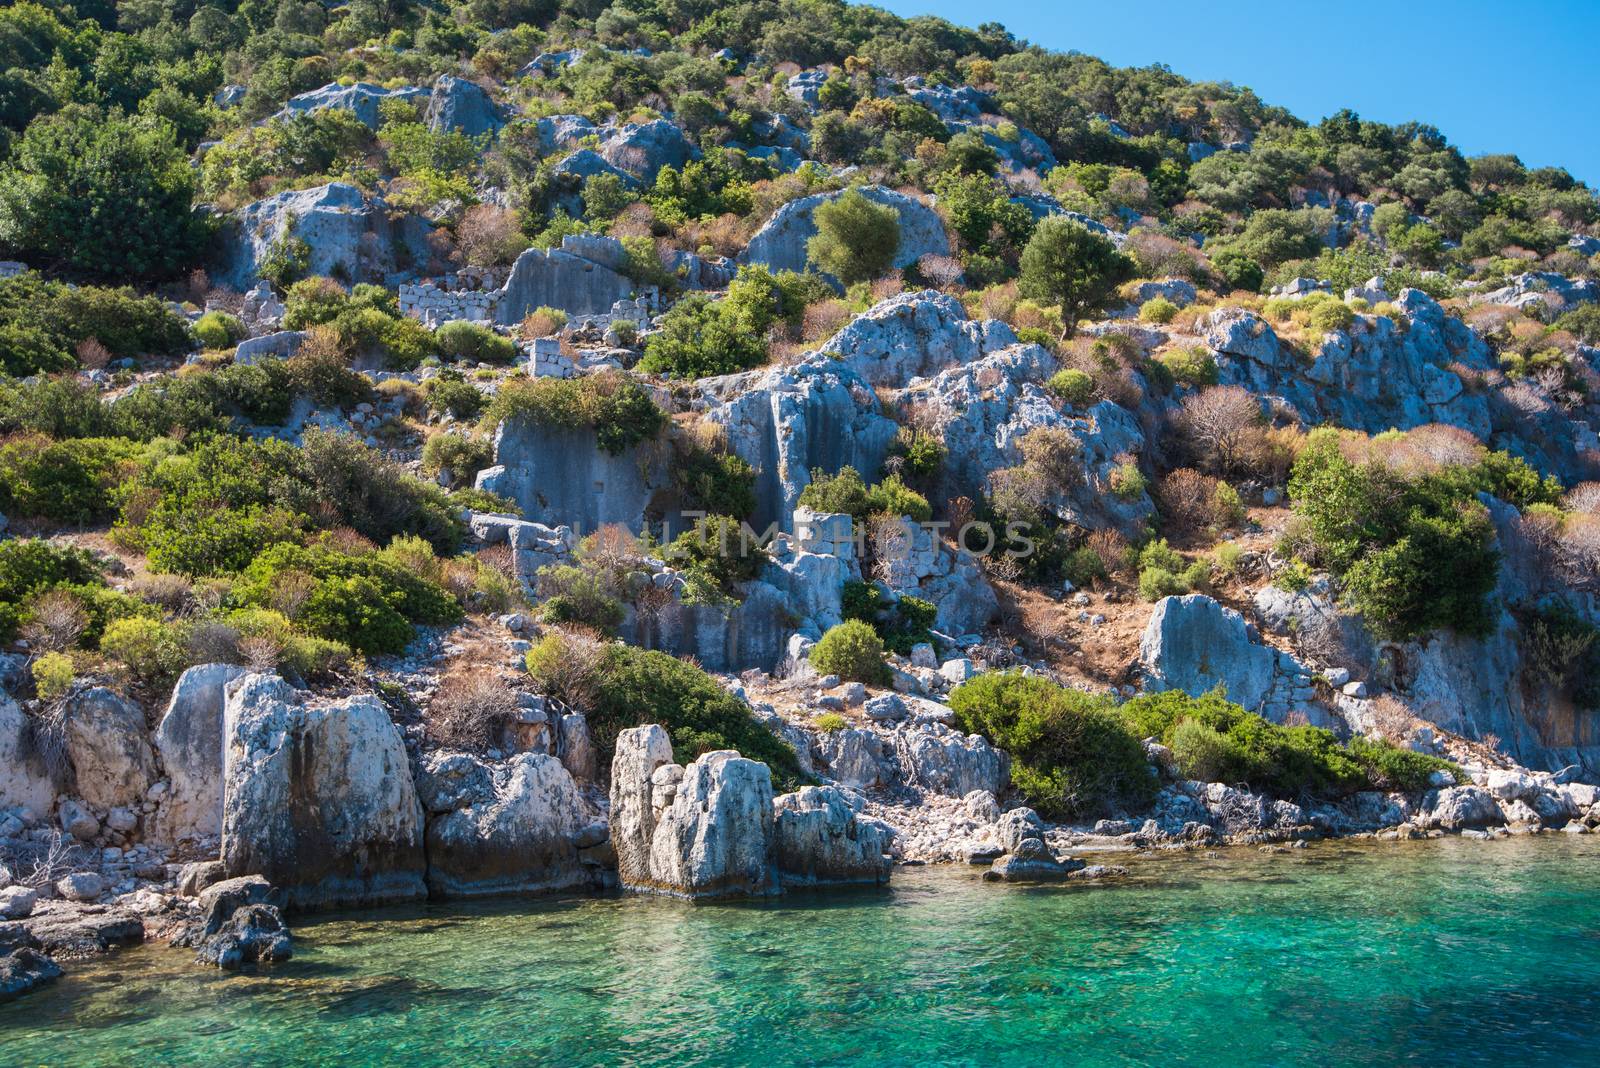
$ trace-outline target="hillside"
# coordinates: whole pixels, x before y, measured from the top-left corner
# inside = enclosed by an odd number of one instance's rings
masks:
[[[1588,833],[1600,816],[1600,295],[1600,199],[1563,170],[1461,153],[1433,126],[1382,126],[1345,111],[1310,124],[1238,88],[1039,50],[992,23],[973,30],[827,0],[282,3],[10,5],[0,18],[0,891],[1,905],[36,894],[130,910],[167,935],[196,919],[194,895],[219,878],[266,877],[281,904],[307,907],[614,886],[699,897],[888,878],[889,861],[995,861],[996,878],[1114,875],[1069,855],[1225,842],[1274,845],[1334,834]]]

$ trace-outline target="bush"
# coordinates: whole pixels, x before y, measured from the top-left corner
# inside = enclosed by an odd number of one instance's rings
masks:
[[[1319,559],[1344,581],[1343,594],[1382,637],[1410,638],[1443,626],[1481,636],[1492,624],[1487,599],[1498,579],[1499,559],[1486,509],[1473,497],[1478,485],[1472,470],[1454,467],[1407,477],[1374,460],[1357,465],[1342,453],[1338,431],[1320,430],[1311,434],[1295,462],[1289,490],[1296,514],[1305,519]]]
[[[847,620],[828,630],[811,650],[809,661],[812,667],[821,674],[837,674],[840,678],[878,685],[887,685],[893,675],[884,659],[884,646],[881,638],[871,626],[859,620]]]
[[[704,295],[694,293],[675,304],[662,319],[661,329],[648,338],[639,368],[643,372],[681,378],[694,378],[730,374],[759,365],[767,358],[764,333],[770,322],[750,322],[741,318],[728,300],[714,302]]]
[[[478,472],[492,463],[492,449],[488,442],[456,433],[439,433],[428,438],[421,453],[423,471],[436,476],[440,471],[449,469],[455,482],[471,482]]]
[[[542,569],[539,578],[540,590],[545,599],[541,607],[540,617],[543,622],[555,625],[581,625],[609,635],[623,622],[625,615],[624,605],[606,587],[600,576],[586,569],[569,565],[559,565]]]
[[[1007,672],[984,674],[957,687],[949,699],[961,730],[980,734],[1012,756],[1012,780],[1031,805],[1049,819],[1074,819],[1123,810],[1138,811],[1153,801],[1157,784],[1147,765],[1140,739],[1119,720],[1111,699],[1066,689],[1039,677]]]
[[[148,685],[156,686],[174,680],[186,665],[186,650],[179,630],[151,617],[132,616],[111,621],[100,638],[100,650],[106,656],[123,664],[136,679]]]
[[[24,435],[0,445],[0,514],[41,518],[63,523],[83,524],[108,520],[115,512],[114,491],[130,475],[144,452],[140,446],[117,438],[86,438],[56,442],[41,435]]]
[[[484,393],[456,372],[445,372],[429,380],[424,387],[424,393],[430,410],[439,414],[447,412],[454,418],[460,420],[469,419],[479,414],[487,402]]]
[[[1196,388],[1216,385],[1218,378],[1218,368],[1211,351],[1202,345],[1188,348],[1169,351],[1158,356],[1159,362],[1177,383]]]
[[[205,347],[211,349],[225,349],[233,346],[248,336],[248,331],[242,322],[235,317],[224,312],[210,311],[202,315],[192,326],[193,333]]]
[[[834,276],[847,286],[881,277],[891,268],[900,243],[900,224],[898,212],[893,208],[876,204],[856,189],[851,189],[839,198],[819,205],[812,214],[818,231],[807,243],[808,260],[824,272]]]
[[[42,280],[36,273],[28,272],[0,280],[0,370],[18,377],[75,368],[79,350],[97,349],[102,359],[150,355],[171,356],[187,351],[190,341],[190,326],[156,297],[139,297],[131,289],[76,286]]]
[[[1094,383],[1092,377],[1084,371],[1073,369],[1064,369],[1053,375],[1048,382],[1048,388],[1067,403],[1078,405],[1087,405],[1094,396]]]
[[[487,410],[485,422],[492,426],[505,419],[525,418],[537,424],[562,429],[593,429],[599,447],[615,456],[659,434],[668,420],[645,388],[633,378],[619,372],[604,372],[575,379],[519,379],[504,384]]]
[[[13,146],[8,161],[0,171],[0,241],[16,254],[60,264],[91,275],[165,277],[195,263],[209,238],[207,221],[192,210],[196,186],[195,173],[184,151],[176,145],[171,124],[148,116],[125,117],[90,107],[74,106],[35,119]]]
[[[502,365],[507,365],[515,361],[516,345],[511,340],[480,324],[461,320],[446,322],[435,331],[433,340],[440,353],[453,359]]]
[[[47,652],[38,658],[31,667],[37,696],[43,701],[53,702],[68,694],[75,677],[75,669],[71,657],[61,652]]]
[[[812,720],[812,726],[818,731],[826,734],[830,734],[848,728],[849,722],[845,717],[837,713],[825,713]]]
[[[1119,252],[1111,241],[1064,217],[1051,215],[1037,225],[1022,254],[1018,290],[1024,296],[1062,309],[1064,336],[1071,336],[1079,319],[1105,307],[1119,286],[1134,273],[1133,261]]]
[[[661,653],[613,643],[605,647],[580,689],[597,749],[602,756],[613,753],[620,730],[647,724],[661,724],[672,737],[675,761],[687,763],[704,752],[733,748],[745,756],[766,763],[773,775],[775,790],[791,790],[806,781],[793,750],[757,721],[746,704],[726,691],[716,680],[691,664]],[[544,637],[527,655],[528,670],[541,689],[550,693],[567,668],[582,655],[581,640],[558,632]]]
[[[847,513],[859,520],[875,515],[906,516],[917,522],[925,522],[931,518],[932,510],[926,498],[908,487],[898,475],[892,475],[871,487],[867,487],[853,467],[844,466],[833,476],[818,470],[812,472],[812,479],[798,498],[799,505],[817,512]]]
[[[0,541],[0,641],[11,641],[28,615],[25,605],[35,597],[53,588],[67,586],[81,588],[102,582],[100,570],[93,557],[85,551],[74,547],[57,547],[43,540],[14,538]]]
[[[1180,310],[1176,304],[1161,296],[1157,296],[1143,303],[1139,310],[1139,321],[1161,324],[1168,324],[1174,319]]]
[[[1354,323],[1354,312],[1344,302],[1334,299],[1319,302],[1310,311],[1307,318],[1308,328],[1315,332],[1320,333],[1347,330]]]

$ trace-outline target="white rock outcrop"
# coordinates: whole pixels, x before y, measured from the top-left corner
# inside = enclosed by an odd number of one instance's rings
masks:
[[[225,771],[222,858],[228,877],[259,874],[284,893],[288,904],[300,907],[358,906],[425,897],[422,813],[401,738],[382,703],[373,695],[360,695],[325,704],[305,705],[302,695],[277,676],[250,674],[227,686]]]
[[[57,792],[56,785],[33,741],[32,726],[18,704],[4,690],[0,688],[0,810],[19,808],[26,809],[35,819],[43,819],[51,813]]]
[[[878,820],[858,815],[843,792],[834,787],[807,786],[796,792],[780,796],[775,800],[774,857],[783,886],[805,886],[888,883],[891,863],[886,855],[893,832]]]
[[[143,711],[136,704],[107,688],[97,687],[69,698],[63,716],[66,753],[75,781],[75,794],[99,810],[138,805],[157,778],[155,758],[149,743]]]
[[[169,785],[150,830],[155,840],[175,842],[185,838],[212,837],[221,834],[223,809],[225,745],[224,728],[226,685],[247,673],[244,667],[220,663],[192,666],[180,676],[153,738]]]

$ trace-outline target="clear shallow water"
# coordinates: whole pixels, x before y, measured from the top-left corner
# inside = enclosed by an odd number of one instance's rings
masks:
[[[1231,850],[1211,859],[1189,855],[1141,864],[1131,885],[1015,889],[982,884],[968,869],[897,869],[892,890],[788,899],[784,904],[696,906],[652,898],[549,900],[347,914],[295,926],[297,958],[264,976],[224,976],[195,969],[185,952],[150,946],[76,968],[53,988],[0,1009],[0,1065],[759,1064],[1205,1064],[1594,1064],[1600,1050],[1600,837],[1549,837],[1493,843],[1324,844],[1286,856]]]

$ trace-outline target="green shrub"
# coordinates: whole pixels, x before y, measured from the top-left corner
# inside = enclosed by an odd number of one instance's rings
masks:
[[[480,439],[456,433],[440,433],[429,437],[424,445],[421,459],[423,471],[435,476],[442,470],[449,469],[456,482],[470,482],[478,472],[492,463],[492,449],[489,443]]]
[[[101,653],[123,664],[136,679],[148,685],[163,684],[176,678],[186,665],[187,657],[183,635],[177,627],[166,624],[158,619],[142,616],[132,616],[115,620],[106,625],[99,644]]]
[[[810,665],[821,674],[835,674],[844,679],[886,686],[893,675],[884,659],[884,643],[872,626],[859,620],[852,619],[830,628],[814,646],[809,657]]]
[[[77,348],[92,340],[113,358],[153,355],[176,356],[187,350],[190,340],[189,325],[160,299],[136,295],[131,289],[76,286],[41,279],[36,273],[28,272],[0,280],[0,370],[18,377],[75,368]]]
[[[1335,298],[1317,303],[1311,310],[1307,318],[1308,328],[1318,333],[1346,330],[1354,323],[1354,312],[1345,304]]]
[[[1164,297],[1158,296],[1145,302],[1139,307],[1139,321],[1161,324],[1168,324],[1175,318],[1179,310],[1178,306]]]
[[[26,618],[25,604],[36,596],[58,586],[85,586],[102,582],[100,570],[93,557],[85,551],[74,547],[58,547],[40,539],[11,538],[0,542],[0,640],[9,641]]]
[[[619,372],[604,372],[575,379],[519,379],[503,384],[487,411],[484,422],[491,427],[505,419],[525,418],[537,424],[557,429],[593,429],[599,446],[614,456],[658,435],[669,421],[647,390],[633,378]]]
[[[1158,359],[1160,364],[1172,377],[1175,382],[1187,386],[1198,388],[1215,385],[1218,380],[1218,368],[1210,350],[1203,346],[1194,346],[1189,348],[1172,350],[1162,354]]]
[[[1048,388],[1066,402],[1076,405],[1084,405],[1089,403],[1094,393],[1094,382],[1090,375],[1080,370],[1072,369],[1064,369],[1053,375],[1048,382]]]
[[[1168,596],[1178,596],[1188,593],[1189,589],[1180,576],[1164,568],[1156,567],[1147,567],[1140,571],[1138,585],[1140,596],[1145,600],[1153,602]]]
[[[1148,490],[1148,480],[1135,462],[1122,463],[1111,472],[1108,481],[1112,493],[1121,500],[1128,501],[1136,500]]]
[[[886,274],[892,265],[900,243],[900,222],[898,212],[893,208],[876,204],[857,190],[851,189],[839,198],[819,205],[812,215],[818,232],[807,241],[808,260],[820,270],[837,278],[846,285],[874,279]]]
[[[0,445],[0,514],[48,519],[63,523],[81,524],[105,521],[115,514],[114,492],[137,465],[144,451],[133,442],[112,438],[86,438],[57,442],[40,435],[24,435]]]
[[[598,662],[588,667],[583,705],[598,751],[603,757],[614,752],[620,730],[648,724],[662,724],[673,740],[675,761],[687,763],[702,753],[729,748],[768,765],[778,791],[794,789],[806,780],[792,749],[756,720],[747,704],[727,692],[716,680],[693,665],[659,652],[618,644],[605,645],[596,653],[581,650],[580,640],[557,631],[548,634],[527,653],[527,666],[536,684],[545,692],[554,692],[558,679],[587,657],[597,657]]]
[[[517,355],[513,341],[480,324],[462,320],[443,323],[434,333],[434,342],[440,354],[454,359],[505,365],[512,363]]]
[[[766,360],[765,331],[775,316],[776,308],[765,308],[756,316],[743,314],[731,297],[718,302],[700,294],[693,294],[676,303],[663,317],[660,330],[649,336],[639,368],[642,372],[680,378],[696,378],[729,374],[757,366]]]
[[[1149,770],[1140,741],[1117,716],[1111,699],[1064,688],[1040,677],[1006,672],[985,674],[961,684],[949,697],[960,729],[980,734],[1012,756],[1012,780],[1031,805],[1049,819],[1075,819],[1121,810],[1138,811],[1155,798],[1156,780]]]
[[[1118,251],[1111,241],[1062,216],[1049,216],[1038,224],[1023,251],[1020,264],[1019,292],[1024,296],[1061,309],[1065,333],[1070,337],[1079,320],[1104,307],[1114,297],[1117,287],[1133,275],[1133,261]]]
[[[688,435],[679,435],[674,439],[675,461],[672,466],[673,483],[681,495],[684,509],[744,519],[756,509],[755,468],[738,455],[706,447]]]
[[[872,487],[867,487],[853,467],[845,466],[832,476],[819,470],[812,471],[812,479],[797,501],[801,506],[823,513],[848,513],[860,520],[874,515],[905,516],[919,523],[931,519],[932,511],[926,498],[906,485],[898,475],[891,475]]]
[[[821,733],[830,734],[848,728],[849,722],[845,717],[837,713],[825,713],[816,717],[812,722],[812,726]]]
[[[427,381],[424,387],[424,393],[430,410],[439,414],[447,412],[458,420],[470,419],[479,414],[487,403],[483,392],[456,372],[446,371]]]
[[[1452,467],[1408,477],[1376,461],[1357,465],[1342,454],[1336,431],[1320,430],[1311,434],[1295,462],[1289,488],[1295,511],[1305,519],[1319,557],[1343,582],[1343,595],[1382,637],[1410,638],[1444,626],[1469,634],[1484,634],[1492,623],[1487,600],[1498,579],[1499,559],[1486,509],[1473,497],[1480,485],[1471,468]]]
[[[612,633],[625,619],[623,603],[609,591],[600,576],[586,569],[570,565],[558,565],[540,569],[540,589],[545,598],[540,608],[540,618],[547,624],[573,624],[588,627],[603,633]]]
[[[31,667],[37,696],[43,701],[53,702],[68,694],[75,678],[75,669],[71,656],[58,652],[47,652],[40,656]]]
[[[235,317],[224,312],[210,311],[202,315],[192,326],[193,333],[205,347],[211,349],[223,349],[232,347],[248,336],[248,331],[242,322]]]

